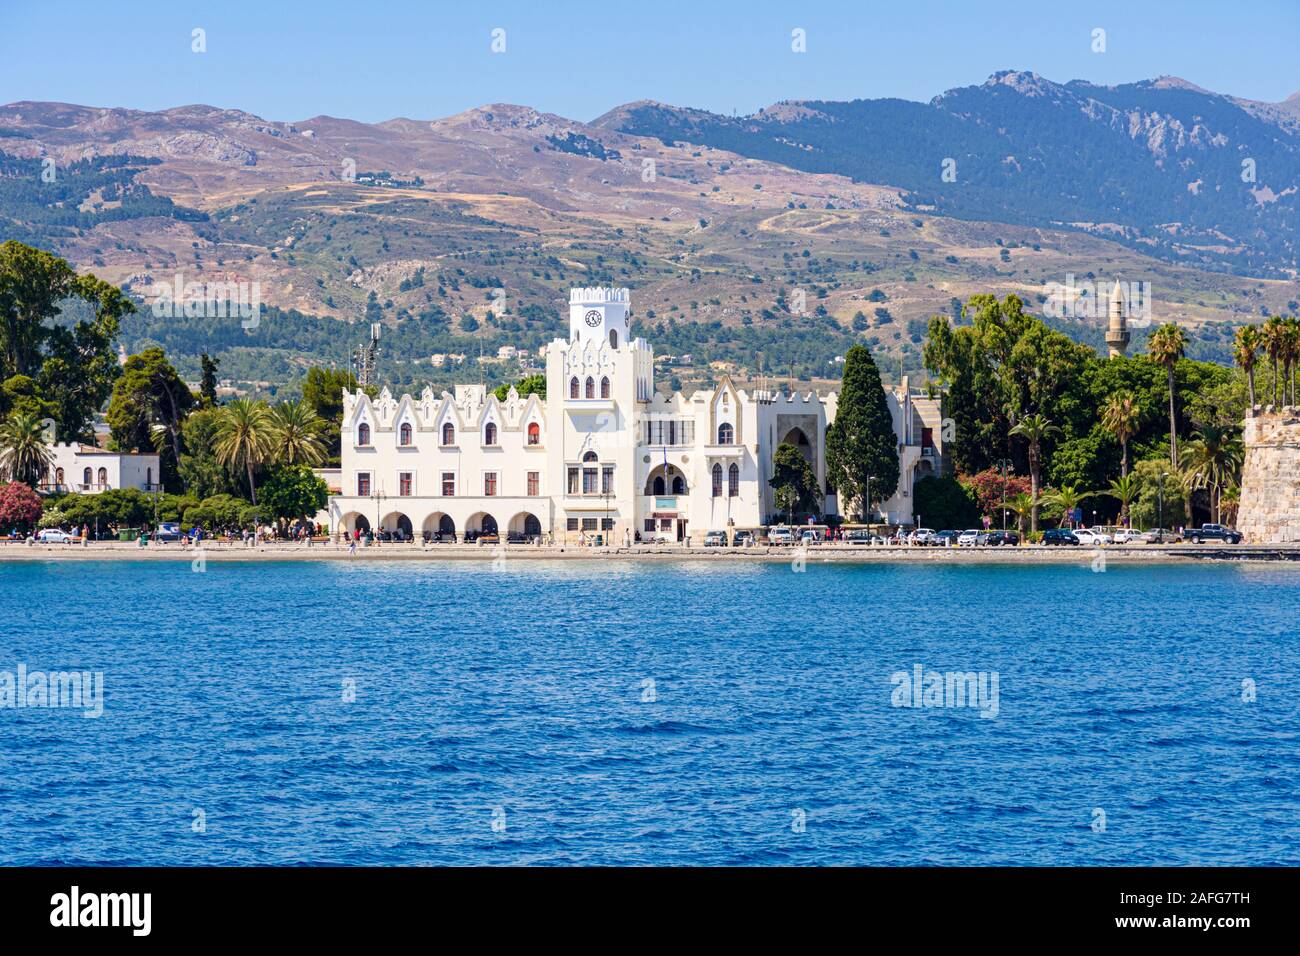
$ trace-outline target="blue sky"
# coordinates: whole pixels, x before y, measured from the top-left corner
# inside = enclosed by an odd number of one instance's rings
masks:
[[[1076,78],[1115,84],[1170,73],[1220,92],[1275,102],[1300,89],[1300,0],[1058,3],[1054,0],[835,2],[616,0],[612,2],[335,2],[129,0],[38,4],[0,0],[0,103],[29,99],[150,109],[197,103],[244,109],[273,120],[298,120],[324,113],[374,122],[397,116],[430,119],[491,102],[519,103],[584,121],[631,99],[649,99],[725,112],[748,112],[781,99],[899,97],[923,101],[951,87],[979,83],[997,69],[1030,69],[1058,82]],[[791,30],[806,30],[807,53],[791,53]],[[207,53],[191,52],[191,30],[206,30]],[[1106,53],[1092,52],[1092,30],[1106,29]],[[490,50],[492,29],[505,29],[505,53]]]

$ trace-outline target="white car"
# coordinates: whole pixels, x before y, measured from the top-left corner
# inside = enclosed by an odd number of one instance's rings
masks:
[[[802,546],[819,545],[822,540],[819,531],[812,529],[804,529],[800,535],[799,541]]]
[[[1084,545],[1097,546],[1109,544],[1113,543],[1111,537],[1104,533],[1090,529],[1081,529],[1074,530],[1075,535],[1079,540],[1080,544]]]
[[[931,545],[935,543],[935,537],[936,533],[933,529],[919,528],[914,531],[911,536],[912,543],[919,545]]]
[[[70,544],[76,540],[74,536],[60,529],[54,528],[41,530],[36,537],[36,541],[40,543],[47,543]]]
[[[769,545],[780,546],[791,545],[795,542],[793,534],[789,528],[777,527],[769,530],[767,537]]]
[[[1116,531],[1113,539],[1115,544],[1136,544],[1145,543],[1143,536],[1144,532],[1131,529],[1120,529]]]
[[[979,536],[981,532],[974,529],[964,530],[958,537],[957,542],[958,546],[976,546]]]

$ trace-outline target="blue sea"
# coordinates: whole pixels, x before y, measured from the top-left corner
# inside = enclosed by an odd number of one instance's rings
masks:
[[[411,562],[227,563],[83,562],[0,563],[0,670],[103,672],[103,716],[87,719],[79,709],[0,708],[0,864],[99,864],[1162,865],[1300,864],[1300,568],[1263,566],[1046,567],[833,565],[812,558],[803,574],[782,563],[601,561]],[[903,692],[919,665],[920,673],[979,672],[998,696],[979,705]]]

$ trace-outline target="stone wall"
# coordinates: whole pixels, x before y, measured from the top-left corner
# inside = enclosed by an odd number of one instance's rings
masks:
[[[1237,525],[1248,543],[1275,544],[1300,542],[1300,409],[1289,407],[1279,409],[1269,406],[1263,409],[1256,409],[1246,418],[1243,436],[1245,451]]]

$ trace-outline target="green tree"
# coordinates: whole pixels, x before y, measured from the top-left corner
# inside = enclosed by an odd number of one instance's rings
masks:
[[[835,420],[826,434],[826,460],[830,481],[837,491],[841,512],[848,512],[851,503],[856,502],[865,518],[870,514],[872,502],[865,500],[869,490],[872,500],[887,500],[896,492],[899,478],[898,442],[881,379],[870,350],[864,346],[854,345],[846,354]]]
[[[1265,321],[1261,329],[1261,336],[1263,348],[1270,361],[1273,378],[1272,388],[1273,406],[1279,405],[1279,385],[1283,382],[1279,366],[1287,351],[1287,329],[1285,321],[1279,316],[1273,316]],[[1285,395],[1284,386],[1281,394]]]
[[[1141,476],[1136,474],[1126,474],[1117,480],[1112,480],[1107,490],[1101,493],[1120,502],[1120,518],[1131,518],[1130,510],[1133,503],[1139,496],[1143,482]]]
[[[311,520],[326,504],[328,497],[328,487],[325,481],[318,476],[307,465],[297,464],[275,468],[262,486],[262,502],[276,519],[283,521],[296,519]]]
[[[1259,327],[1254,325],[1244,325],[1236,330],[1234,339],[1233,356],[1235,362],[1247,376],[1249,395],[1249,407],[1253,409],[1256,405],[1255,374],[1259,350],[1264,342]]]
[[[274,432],[271,456],[274,461],[289,465],[304,463],[311,465],[319,464],[325,458],[325,447],[320,435],[325,425],[305,401],[285,401],[270,409],[270,420]]]
[[[520,398],[524,398],[535,393],[543,402],[546,398],[546,375],[540,373],[524,377],[513,384]],[[492,391],[498,401],[506,401],[510,385],[503,382]]]
[[[57,403],[42,397],[36,381],[29,376],[23,375],[15,375],[0,384],[0,415],[25,414],[41,419],[49,418],[56,421],[60,410]]]
[[[1186,352],[1187,340],[1185,332],[1175,323],[1171,322],[1160,326],[1153,332],[1148,340],[1148,352],[1150,359],[1165,370],[1167,379],[1169,418],[1170,454],[1174,468],[1178,468],[1177,423],[1175,401],[1175,368]]]
[[[234,490],[229,473],[217,458],[215,447],[222,418],[220,406],[196,410],[190,414],[182,427],[183,452],[178,471],[183,487],[198,498],[202,499]]]
[[[41,483],[48,471],[52,458],[47,441],[48,437],[45,424],[33,414],[18,412],[0,424],[0,474],[12,481],[23,482],[33,487]]]
[[[150,347],[128,359],[114,387],[106,416],[114,442],[119,450],[154,448],[153,431],[155,427],[162,429],[174,465],[178,465],[181,457],[181,430],[185,417],[195,403],[194,395],[169,362],[161,348]]]
[[[1010,430],[1010,434],[1023,437],[1028,444],[1028,457],[1031,480],[1031,496],[1034,502],[1031,514],[1031,531],[1036,532],[1038,528],[1038,504],[1041,474],[1042,443],[1053,435],[1061,433],[1061,429],[1041,414],[1033,414],[1026,417]]]
[[[920,515],[927,525],[941,529],[963,529],[977,526],[980,518],[980,510],[976,494],[972,488],[950,475],[924,477],[915,483],[913,491],[913,503],[914,515]]]
[[[218,461],[228,469],[246,471],[251,502],[256,505],[255,471],[269,459],[273,451],[276,435],[269,411],[264,403],[246,397],[237,399],[224,406],[214,448]]]
[[[1136,432],[1141,420],[1141,409],[1135,396],[1128,392],[1114,394],[1103,408],[1101,418],[1103,426],[1114,435],[1121,445],[1121,476],[1128,475],[1128,443]]]
[[[795,511],[814,510],[820,506],[821,497],[815,474],[810,463],[795,446],[783,442],[776,449],[773,458],[774,473],[769,483],[774,489],[777,506],[791,520]]]
[[[322,435],[325,446],[325,464],[337,467],[340,462],[341,448],[341,430],[343,414],[343,391],[357,392],[359,388],[355,375],[347,370],[315,366],[308,370],[302,386],[302,400],[322,422]],[[377,390],[372,386],[365,390],[373,397],[377,394]]]
[[[1081,490],[1077,485],[1066,485],[1050,493],[1043,498],[1044,502],[1067,519],[1073,525],[1073,512],[1080,507],[1087,498],[1094,497],[1094,493]]]
[[[217,374],[220,364],[219,360],[211,357],[205,352],[200,355],[201,372],[200,393],[200,401],[204,407],[214,407],[217,403]]]
[[[1220,522],[1222,489],[1237,482],[1244,457],[1241,441],[1233,428],[1209,425],[1195,433],[1195,439],[1189,447],[1186,465],[1194,479],[1196,487],[1207,489],[1212,519],[1215,523]]]

